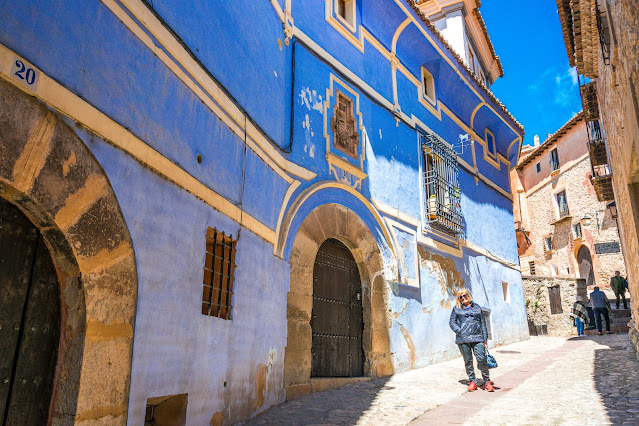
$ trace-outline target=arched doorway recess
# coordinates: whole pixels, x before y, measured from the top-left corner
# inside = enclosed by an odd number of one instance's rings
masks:
[[[0,379],[0,424],[46,424],[48,420],[58,348],[61,318],[59,285],[50,254],[38,230],[15,206],[0,198]]]
[[[313,277],[315,261],[320,248],[325,241],[332,239],[338,240],[352,255],[360,275],[363,325],[362,336],[362,346],[364,359],[363,368],[363,376],[380,377],[393,374],[393,363],[390,351],[389,329],[391,322],[388,306],[389,289],[385,281],[385,272],[384,261],[376,240],[368,227],[356,213],[343,205],[328,203],[314,208],[303,220],[294,237],[290,258],[291,271],[290,290],[287,296],[287,322],[288,326],[284,365],[284,382],[287,400],[312,392],[311,382],[312,364],[312,333],[311,320],[313,305]]]
[[[595,285],[595,279],[591,256],[590,251],[587,246],[581,245],[578,250],[577,255],[577,261],[579,269],[579,273],[580,277],[585,279],[588,287]]]
[[[328,239],[321,246],[315,259],[313,275],[313,303],[311,320],[312,338],[312,356],[311,377],[358,377],[363,375],[363,367],[364,357],[362,343],[363,324],[362,293],[360,274],[356,263],[348,248],[337,239]]]
[[[103,169],[82,141],[63,120],[34,97],[28,96],[5,81],[0,81],[0,196],[18,208],[37,229],[49,252],[57,277],[60,302],[60,337],[49,414],[49,423],[92,423],[125,424],[127,417],[135,308],[137,299],[137,275],[131,239],[114,193]]]

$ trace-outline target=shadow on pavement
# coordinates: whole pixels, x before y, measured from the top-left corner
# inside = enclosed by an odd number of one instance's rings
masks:
[[[268,410],[247,422],[248,425],[283,424],[291,425],[320,424],[343,425],[354,425],[365,412],[369,410],[380,391],[395,389],[385,385],[391,377],[387,377],[364,382],[353,383],[337,389],[314,393],[285,402]]]
[[[593,340],[607,348],[595,349],[593,364],[593,371],[595,388],[600,396],[612,425],[633,424],[639,424],[639,389],[637,385],[639,381],[639,367],[635,351],[626,333],[620,333],[616,335],[624,338],[613,339],[611,335],[595,336],[587,336],[573,339],[582,339]]]

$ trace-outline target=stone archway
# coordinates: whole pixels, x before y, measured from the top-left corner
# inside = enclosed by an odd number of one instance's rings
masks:
[[[388,315],[388,296],[384,273],[384,262],[375,238],[364,222],[351,210],[339,204],[323,204],[312,210],[303,221],[294,239],[290,259],[291,270],[290,289],[287,298],[287,317],[288,329],[284,365],[284,382],[287,400],[312,392],[311,383],[311,350],[312,340],[310,320],[313,301],[313,268],[316,255],[322,243],[331,238],[337,239],[350,250],[358,266],[361,278],[362,300],[364,327],[362,342],[365,357],[364,376],[379,377],[393,374],[393,363],[390,351],[389,329],[391,321]]]
[[[61,333],[50,413],[50,421],[61,423],[102,422],[112,424],[125,424],[127,417],[135,309],[137,297],[137,275],[131,239],[115,195],[101,166],[73,130],[55,113],[49,110],[36,99],[28,96],[7,83],[0,81],[0,196],[17,206],[39,230],[51,254],[60,286],[61,312]]]
[[[586,286],[588,287],[592,286],[596,284],[595,279],[592,257],[589,248],[583,244],[577,249],[576,256],[579,273],[580,278],[586,279]]]

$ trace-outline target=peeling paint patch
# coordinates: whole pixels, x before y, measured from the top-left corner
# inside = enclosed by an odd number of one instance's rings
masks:
[[[216,412],[212,417],[210,421],[210,426],[221,426],[223,423],[225,417],[223,413],[221,412]]]
[[[398,319],[403,313],[407,308],[408,306],[408,302],[406,301],[403,306],[399,312],[394,312],[393,315],[395,319]]]
[[[312,91],[308,88],[303,88],[300,92],[300,103],[305,106],[309,111],[314,110],[323,113],[323,100],[322,96],[317,94],[315,90]]]
[[[465,287],[464,279],[461,277],[461,273],[458,271],[454,260],[442,256],[428,251],[424,246],[418,245],[418,250],[420,258],[420,264],[424,267],[429,269],[432,274],[438,276],[438,282],[441,288],[442,298],[439,304],[449,310],[451,306],[451,301],[455,299],[457,292],[461,289]]]
[[[382,136],[382,131],[383,130],[379,129],[379,135],[380,141],[383,137]]]
[[[423,307],[425,308],[422,308],[422,312],[428,314],[429,314],[434,312],[434,308],[427,307]]]
[[[413,369],[416,361],[415,346],[413,342],[412,338],[406,329],[402,324],[398,322],[398,324],[400,327],[401,332],[407,344],[409,351],[410,365],[410,369]]]
[[[68,159],[63,162],[62,166],[63,176],[66,177],[70,170],[70,168],[76,164],[77,159],[74,151],[72,151],[71,154]]]
[[[267,374],[267,366],[264,364],[259,364],[258,369],[258,373],[256,379],[256,385],[257,397],[252,400],[252,410],[254,411],[263,405],[265,397],[266,386]]]

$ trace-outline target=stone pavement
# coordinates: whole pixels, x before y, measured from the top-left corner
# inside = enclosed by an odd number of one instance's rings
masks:
[[[461,358],[394,375],[392,377],[349,385],[342,388],[313,394],[290,401],[273,408],[252,420],[249,424],[326,425],[330,424],[395,425],[410,424],[565,424],[639,424],[639,366],[627,334],[619,334],[578,338],[534,337],[527,341],[492,349],[491,353],[498,359],[499,367],[491,371],[491,376],[498,388],[494,394],[479,390],[471,393],[466,392],[464,369]]]

